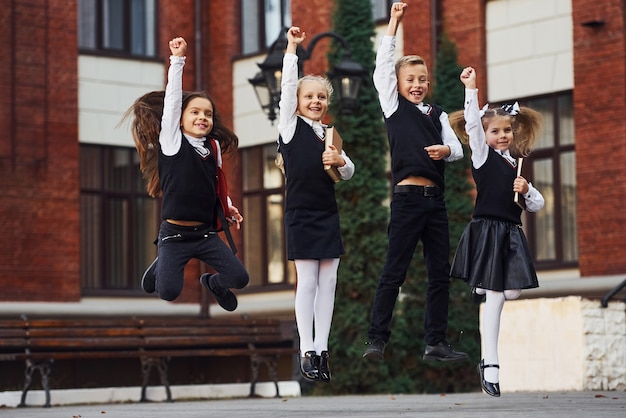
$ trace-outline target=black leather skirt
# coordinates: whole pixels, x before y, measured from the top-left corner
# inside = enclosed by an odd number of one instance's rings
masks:
[[[539,286],[536,273],[526,238],[521,226],[508,222],[484,218],[475,218],[468,223],[461,237],[452,263],[450,275],[465,281],[471,286],[497,291],[503,291],[509,289],[522,289],[535,288]]]

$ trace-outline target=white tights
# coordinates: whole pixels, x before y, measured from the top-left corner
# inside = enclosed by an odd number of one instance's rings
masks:
[[[335,292],[337,280],[337,272],[340,259],[310,260],[294,260],[297,274],[297,283],[295,299],[295,312],[297,327],[300,339],[300,352],[314,351],[318,354],[328,350],[328,343],[334,307]]]
[[[498,349],[498,341],[500,325],[500,320],[505,300],[517,299],[521,294],[521,290],[517,289],[507,290],[500,292],[489,290],[477,289],[477,293],[486,292],[486,298],[485,305],[483,309],[483,330],[482,335],[484,352],[483,357],[485,365],[494,364],[499,364]],[[499,383],[499,368],[489,367],[484,369],[484,376],[486,381],[493,383]]]

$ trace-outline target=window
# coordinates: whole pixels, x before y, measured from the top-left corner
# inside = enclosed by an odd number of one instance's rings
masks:
[[[371,0],[373,17],[373,21],[387,20],[389,17],[389,11],[390,13],[392,3],[397,0]]]
[[[244,263],[250,274],[250,286],[263,286],[295,283],[295,269],[292,263],[288,263],[286,259],[284,225],[283,221],[284,197],[284,176],[274,163],[277,151],[277,144],[267,144],[260,146],[242,149],[243,189],[243,213],[245,217],[244,240]]]
[[[259,53],[266,50],[279,36],[282,29],[291,26],[290,0],[241,0],[242,40],[242,53],[245,55]]]
[[[118,55],[127,55],[139,57],[156,57],[156,0],[78,0],[78,30],[79,48],[83,51],[97,52]]]
[[[291,13],[289,0],[241,0],[242,55],[250,55],[260,53],[268,49],[271,45],[279,36],[281,29],[291,27]],[[373,16],[374,21],[387,20],[389,16],[391,5],[395,0],[370,0],[372,8]]]
[[[156,256],[156,247],[153,243],[158,235],[160,202],[148,196],[139,168],[139,158],[134,148],[81,145],[80,151],[81,247],[81,271],[82,289],[84,294],[94,294],[133,293],[140,288],[140,277]]]
[[[534,256],[538,268],[553,268],[576,267],[578,259],[576,215],[576,179],[575,146],[572,93],[564,93],[525,101],[526,105],[540,112],[543,116],[542,134],[535,143],[533,151],[529,159],[531,181],[545,197],[545,205],[542,210],[528,217],[527,227],[530,244],[535,252]]]

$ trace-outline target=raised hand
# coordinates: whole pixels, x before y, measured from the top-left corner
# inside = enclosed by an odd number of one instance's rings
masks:
[[[390,17],[398,20],[402,20],[401,19],[405,12],[408,7],[408,4],[403,2],[396,2],[392,4],[390,13]]]
[[[180,37],[176,37],[169,41],[169,47],[172,55],[180,57],[184,56],[186,52],[187,46],[187,44],[184,38]]]
[[[473,67],[468,67],[464,68],[460,76],[460,79],[463,84],[469,89],[475,89],[476,87],[476,72]]]

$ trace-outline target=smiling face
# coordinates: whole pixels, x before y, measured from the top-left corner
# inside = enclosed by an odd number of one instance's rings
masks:
[[[509,149],[509,147],[513,141],[514,137],[514,131],[512,125],[512,118],[508,116],[495,115],[487,120],[483,120],[483,125],[485,129],[486,142],[491,147],[497,150],[503,151]]]
[[[298,91],[298,99],[297,114],[308,118],[315,121],[320,121],[325,115],[328,109],[329,101],[329,92],[327,86],[321,81],[313,79],[314,80],[305,80],[301,82]]]
[[[414,104],[418,104],[422,102],[427,94],[429,89],[429,78],[427,68],[425,64],[407,64],[398,68],[397,76],[398,80],[398,93],[409,101]]]
[[[210,133],[213,128],[213,105],[211,101],[204,97],[195,97],[189,101],[183,111],[181,119],[181,125],[183,133],[196,138],[206,137]]]

